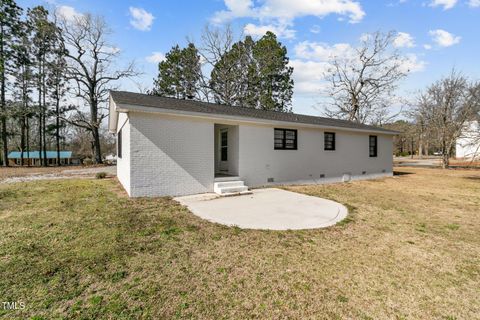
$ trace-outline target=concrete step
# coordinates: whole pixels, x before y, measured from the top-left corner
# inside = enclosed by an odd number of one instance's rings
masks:
[[[238,186],[234,187],[225,187],[220,189],[220,194],[233,193],[238,193],[246,191],[248,191],[248,187],[246,186]]]
[[[240,177],[238,176],[227,176],[225,177],[216,177],[214,178],[214,182],[221,182],[236,181],[240,180]]]
[[[215,182],[214,184],[214,188],[218,188],[233,187],[240,187],[244,186],[244,182],[242,181],[238,181],[237,179],[237,181],[219,182]]]
[[[240,180],[239,180],[234,181],[216,182],[214,184],[214,192],[220,195],[229,195],[241,193],[248,192],[248,188],[249,187],[245,186],[244,182]]]

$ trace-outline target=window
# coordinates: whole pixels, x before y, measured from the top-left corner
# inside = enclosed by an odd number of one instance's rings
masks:
[[[274,131],[274,149],[277,150],[297,150],[297,130],[289,129],[279,129],[275,128]]]
[[[369,136],[369,156],[372,157],[377,157],[377,136]]]
[[[228,161],[228,131],[226,130],[221,132],[221,161]]]
[[[120,129],[117,135],[117,156],[118,158],[122,158],[122,129]]]
[[[325,132],[324,135],[324,150],[335,150],[335,133],[331,132]]]

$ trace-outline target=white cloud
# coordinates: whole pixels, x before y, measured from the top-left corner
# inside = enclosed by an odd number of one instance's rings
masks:
[[[318,94],[320,90],[325,89],[327,84],[324,80],[325,75],[329,74],[333,59],[349,61],[355,63],[358,59],[358,54],[355,47],[347,43],[340,43],[331,45],[323,43],[311,42],[305,41],[297,44],[294,49],[295,55],[295,59],[290,60],[290,65],[294,67],[293,76],[295,83],[295,91],[304,94]],[[418,72],[425,69],[426,63],[422,61],[414,54],[406,54],[401,57],[402,61],[401,70],[405,72]],[[365,40],[365,34],[361,37]]]
[[[102,50],[103,52],[111,54],[115,54],[120,53],[121,49],[117,47],[105,46],[103,46]]]
[[[438,45],[442,47],[448,47],[459,43],[461,39],[461,37],[460,36],[456,36],[446,31],[441,29],[436,29],[438,30],[432,30],[428,33],[432,36],[432,40]]]
[[[321,27],[318,25],[314,25],[310,28],[310,32],[315,33],[313,34],[317,34],[321,32]]]
[[[325,88],[326,84],[323,80],[324,76],[328,71],[330,67],[330,64],[326,62],[304,61],[297,59],[290,60],[289,65],[294,68],[293,75],[295,86],[295,93],[312,94],[318,94],[321,90]]]
[[[304,41],[297,44],[294,49],[296,57],[304,59],[319,61],[328,61],[334,58],[339,57],[341,58],[353,55],[354,53],[354,48],[350,45],[346,43],[341,43],[335,44],[331,46],[327,44],[321,43]]]
[[[74,7],[69,6],[61,5],[63,6],[58,6],[56,9],[56,14],[68,21],[72,21],[77,18],[82,16],[82,14],[76,11]]]
[[[237,18],[251,18],[259,20],[263,25],[276,26],[277,28],[281,26],[285,27],[293,25],[293,19],[305,16],[313,16],[321,18],[331,14],[336,14],[349,19],[350,23],[356,23],[361,21],[366,14],[358,2],[351,0],[297,0],[293,1],[287,0],[265,0],[256,6],[253,0],[223,0],[227,9],[216,12],[212,18],[212,22],[219,24]],[[284,33],[288,36],[292,33]]]
[[[360,41],[363,42],[368,42],[372,37],[372,35],[368,33],[363,33],[359,38]]]
[[[133,27],[141,31],[148,31],[150,30],[152,25],[155,18],[152,14],[141,8],[130,7],[129,10],[131,16],[130,23]]]
[[[268,31],[275,33],[278,37],[290,39],[295,37],[295,30],[289,29],[287,25],[277,25],[279,26],[271,25],[256,25],[249,23],[244,28],[244,33],[256,37],[260,37],[264,35]]]
[[[424,61],[419,60],[417,56],[414,54],[409,54],[405,55],[404,60],[400,68],[403,72],[411,72],[409,73],[419,72],[424,70],[426,66],[426,62]]]
[[[430,50],[432,49],[432,45],[428,44],[425,44],[423,45],[424,49],[429,50]]]
[[[458,0],[432,0],[429,5],[432,7],[443,6],[443,9],[446,10],[453,8],[457,3]]]
[[[480,0],[470,0],[468,3],[469,6],[473,8],[480,7]]]
[[[409,34],[404,32],[403,32],[399,32],[395,38],[393,42],[393,45],[398,48],[404,48],[402,47],[411,48],[415,46],[414,38]]]
[[[149,56],[148,56],[144,59],[147,59],[145,60],[151,63],[155,63],[157,64],[164,60],[165,60],[165,56],[163,53],[159,52],[154,52]]]

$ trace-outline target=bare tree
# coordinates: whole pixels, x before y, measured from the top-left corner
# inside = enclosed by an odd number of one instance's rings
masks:
[[[476,114],[478,114],[479,102],[475,87],[462,75],[453,70],[450,75],[434,83],[420,96],[417,107],[417,112],[421,118],[425,121],[430,131],[436,139],[441,148],[442,156],[442,167],[446,169],[449,165],[449,159],[453,153],[455,144],[466,124],[474,119]]]
[[[236,38],[231,25],[227,24],[224,28],[213,28],[208,25],[206,25],[201,35],[201,40],[198,46],[201,57],[202,69],[213,69],[215,65],[219,62],[232,47],[236,40]],[[200,79],[200,93],[202,98],[208,102],[209,101],[213,100],[212,89],[210,85],[210,80],[206,75],[211,72],[201,72]],[[189,40],[189,42],[193,42],[193,40]]]
[[[378,32],[363,37],[358,48],[353,49],[352,54],[347,57],[334,57],[329,71],[325,77],[330,84],[328,94],[332,99],[331,106],[327,109],[326,114],[331,117],[341,118],[362,123],[370,122],[378,124],[385,121],[389,116],[389,108],[399,81],[407,75],[408,71],[404,67],[405,58],[392,46],[396,35],[393,31],[386,34]]]
[[[100,137],[99,130],[103,119],[107,117],[106,106],[109,91],[113,88],[113,82],[123,78],[128,78],[138,75],[133,62],[122,70],[115,70],[113,64],[121,51],[107,41],[111,32],[103,17],[88,14],[78,15],[71,20],[60,16],[59,20],[66,46],[67,72],[68,79],[75,84],[75,96],[85,103],[89,110],[85,111],[77,107],[75,117],[64,119],[75,125],[83,128],[91,132],[96,163],[102,163]]]

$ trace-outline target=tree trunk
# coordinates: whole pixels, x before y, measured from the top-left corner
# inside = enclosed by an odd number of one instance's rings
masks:
[[[98,164],[102,164],[102,162],[100,140],[98,124],[98,108],[97,101],[92,94],[90,99],[91,109],[90,108],[91,114],[91,123],[94,125],[92,126],[93,146],[95,159],[95,163]]]
[[[21,139],[20,143],[21,155],[21,166],[25,165],[24,164],[24,158],[25,140],[25,116],[22,116],[20,121],[21,131]]]
[[[48,166],[48,160],[46,150],[46,119],[45,110],[44,110],[42,115],[43,121],[43,130],[42,134],[43,144],[43,151],[44,165],[45,167]]]
[[[445,139],[445,136],[443,136],[442,139],[442,169],[444,169],[448,168],[449,164],[449,150],[447,147]]]
[[[449,166],[449,158],[448,151],[445,155],[445,152],[442,156],[442,169],[447,169]]]
[[[30,166],[30,155],[29,157],[30,149],[30,145],[29,126],[29,119],[27,115],[26,120],[26,144],[27,162],[27,166]]]
[[[414,148],[414,140],[412,137],[411,142],[411,157],[413,160],[415,151]]]
[[[56,144],[57,158],[56,156],[57,162],[57,166],[60,166],[60,131],[59,133],[60,128],[59,109],[60,102],[59,99],[59,92],[57,88],[56,97],[56,135]]]
[[[101,152],[100,139],[98,127],[94,127],[92,131],[92,132],[94,139],[94,146],[95,158],[95,162],[96,164],[100,164],[104,162],[102,162]]]
[[[42,140],[43,142],[42,135],[42,108],[41,91],[41,86],[39,85],[38,91],[39,89],[38,96],[38,104],[39,108],[38,113],[39,111],[38,117],[39,121],[38,136],[38,154],[40,165],[41,166],[43,165],[42,152],[42,145],[43,147]]]
[[[5,93],[6,89],[5,72],[5,65],[4,50],[3,35],[4,33],[2,24],[0,31],[1,35],[0,48],[0,55],[1,89],[0,98],[1,108],[0,112],[1,112],[0,116],[1,120],[1,137],[3,149],[3,166],[5,167],[9,166],[8,159],[8,143],[7,139],[6,116],[6,100]]]
[[[46,106],[46,93],[45,72],[45,68],[43,68],[42,77],[42,84],[43,90],[42,95],[43,101],[42,105],[43,129],[42,135],[43,141],[43,150],[44,166],[48,166],[48,162],[46,148],[46,111],[47,113]]]
[[[421,136],[420,136],[418,144],[418,154],[420,159],[423,159],[423,140]]]

